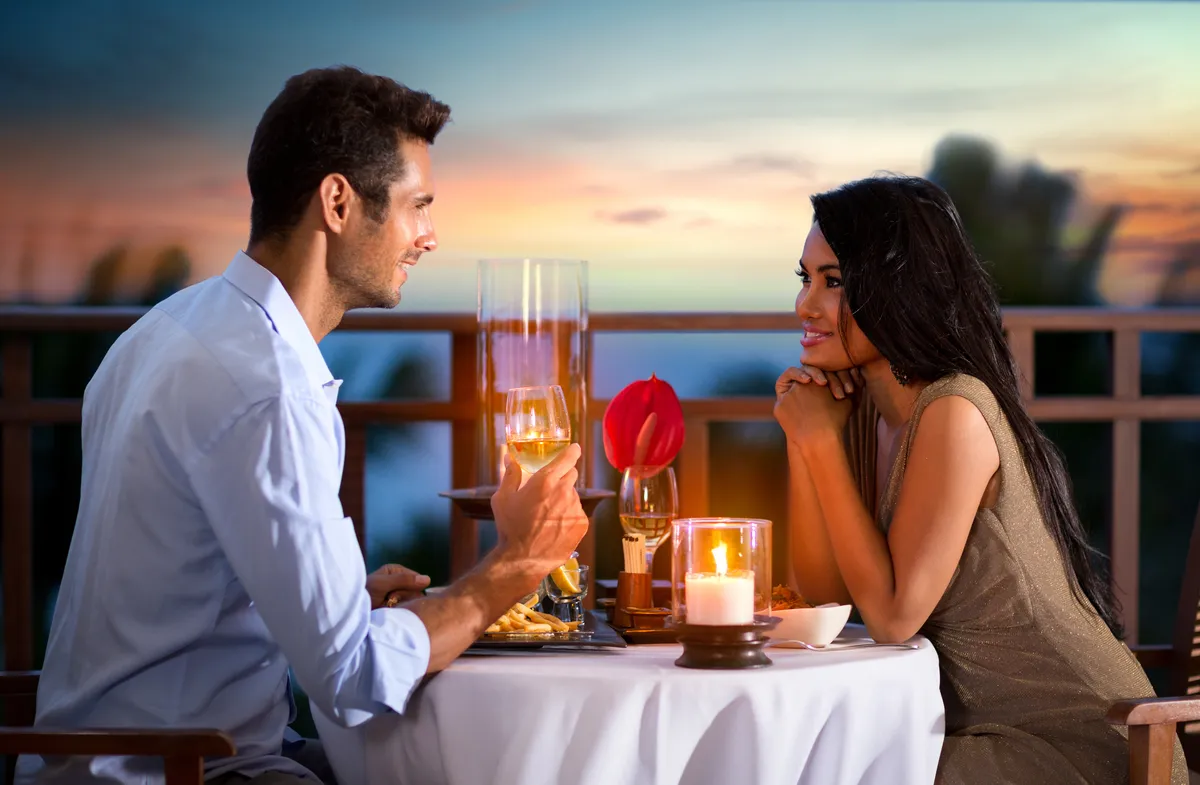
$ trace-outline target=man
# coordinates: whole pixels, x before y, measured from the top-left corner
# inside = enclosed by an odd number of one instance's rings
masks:
[[[292,717],[289,669],[322,713],[350,727],[386,711],[401,712],[419,679],[448,665],[494,620],[569,556],[587,527],[576,491],[576,444],[521,487],[519,469],[511,462],[492,502],[500,543],[472,572],[441,594],[386,608],[389,592],[416,593],[429,581],[394,565],[367,577],[352,526],[338,502],[345,438],[335,403],[338,388],[316,345],[352,307],[396,307],[410,268],[435,247],[429,148],[450,114],[448,106],[387,79],[343,67],[305,72],[289,80],[257,125],[247,165],[252,198],[250,241],[222,275],[191,287],[158,304],[115,343],[86,390],[83,408],[84,468],[80,509],[52,626],[38,698],[37,725],[47,727],[216,727],[233,735],[239,754],[205,764],[210,782],[319,783],[283,738]],[[161,762],[137,758],[47,759],[36,782],[161,782]]]

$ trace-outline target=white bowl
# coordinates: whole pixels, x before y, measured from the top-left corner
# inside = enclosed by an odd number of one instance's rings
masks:
[[[813,646],[824,647],[833,641],[848,623],[852,605],[830,605],[808,608],[772,610],[771,615],[781,619],[778,625],[767,633],[769,638],[776,640],[791,640],[802,641]]]

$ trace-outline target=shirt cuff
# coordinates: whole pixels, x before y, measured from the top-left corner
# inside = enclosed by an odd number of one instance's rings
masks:
[[[419,617],[410,610],[399,608],[380,608],[372,611],[368,638],[371,649],[373,666],[372,698],[398,713],[402,713],[412,693],[421,683],[428,669],[431,645],[427,629]]]

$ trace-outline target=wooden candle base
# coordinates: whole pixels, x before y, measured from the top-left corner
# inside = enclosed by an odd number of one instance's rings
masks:
[[[763,651],[768,641],[767,632],[775,627],[781,620],[777,617],[757,616],[753,624],[724,626],[676,624],[677,639],[684,649],[682,654],[675,662],[675,666],[696,669],[744,669],[768,667],[773,664]]]

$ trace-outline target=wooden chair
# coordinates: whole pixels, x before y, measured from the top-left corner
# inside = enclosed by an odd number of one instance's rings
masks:
[[[1198,510],[1187,557],[1172,645],[1135,647],[1134,651],[1143,667],[1166,667],[1170,675],[1168,690],[1173,697],[1122,701],[1115,704],[1108,714],[1109,723],[1128,726],[1130,747],[1130,785],[1157,785],[1170,782],[1173,737],[1179,736],[1190,770],[1200,770],[1200,646],[1195,645],[1200,639],[1200,510]]]
[[[154,729],[132,728],[110,729],[72,729],[32,728],[38,679],[38,671],[0,673],[0,698],[4,701],[6,727],[0,727],[0,755],[7,756],[6,781],[11,784],[17,756],[21,754],[62,755],[122,755],[164,758],[165,785],[203,785],[203,761],[206,756],[228,757],[236,754],[236,747],[229,735],[214,729]]]

